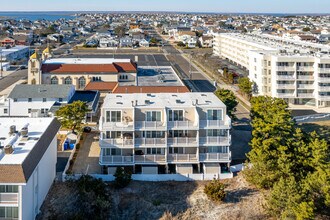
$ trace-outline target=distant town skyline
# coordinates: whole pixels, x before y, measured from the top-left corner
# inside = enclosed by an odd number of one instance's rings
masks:
[[[138,1],[132,0],[123,0],[114,2],[109,0],[95,0],[91,1],[85,0],[58,0],[55,2],[47,2],[40,0],[12,0],[10,4],[2,4],[0,11],[4,12],[5,11],[160,11],[193,12],[240,13],[330,13],[330,0],[316,0],[312,1],[308,0],[278,0],[274,1],[256,0],[233,0],[231,1],[211,0],[197,1],[199,0],[181,1],[174,0],[160,1],[142,0]]]

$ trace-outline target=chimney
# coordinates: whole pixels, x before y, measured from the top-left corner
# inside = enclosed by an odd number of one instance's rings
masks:
[[[198,104],[198,99],[196,99],[196,107]]]
[[[10,144],[9,144],[5,146],[4,149],[5,154],[12,154],[14,150],[13,149],[12,145]]]
[[[138,100],[135,100],[135,106],[138,106]]]
[[[132,103],[132,107],[134,107],[134,101],[130,102]]]
[[[9,135],[11,135],[15,133],[16,133],[16,126],[15,125],[11,125],[10,128]]]

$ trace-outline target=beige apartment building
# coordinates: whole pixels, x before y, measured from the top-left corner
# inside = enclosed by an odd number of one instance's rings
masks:
[[[228,34],[220,34],[215,36],[214,50],[214,54],[231,61],[237,65],[249,70],[249,79],[255,83],[254,90],[254,95],[266,95],[285,99],[289,104],[296,105],[306,105],[318,108],[330,106],[330,47],[325,45],[289,39],[268,35],[255,35],[226,33]]]
[[[231,125],[231,120],[226,114],[226,106],[212,93],[160,93],[150,94],[144,93],[128,94],[107,94],[101,112],[99,127],[101,132],[100,139],[100,145],[101,151],[99,161],[104,173],[113,174],[117,167],[126,167],[136,174],[190,174],[199,173],[220,175],[228,170],[231,160],[231,137],[230,133]]]

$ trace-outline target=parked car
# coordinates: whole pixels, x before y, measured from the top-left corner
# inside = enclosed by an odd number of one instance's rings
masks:
[[[88,133],[90,133],[92,129],[93,128],[86,126],[88,127],[84,127],[83,130],[83,132]]]

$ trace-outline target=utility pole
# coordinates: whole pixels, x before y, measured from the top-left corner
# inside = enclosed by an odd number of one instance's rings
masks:
[[[3,72],[2,59],[2,49],[0,49],[0,75],[1,79],[3,76]]]

